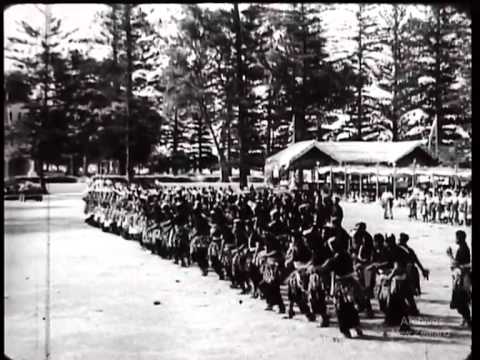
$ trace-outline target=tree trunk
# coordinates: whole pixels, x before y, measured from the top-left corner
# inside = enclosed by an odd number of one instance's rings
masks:
[[[34,164],[35,170],[39,178],[41,190],[43,194],[48,194],[48,192],[46,186],[46,182],[44,176],[44,169],[43,171],[44,162],[40,159],[39,159],[34,162]]]
[[[440,8],[437,6],[434,7],[436,21],[435,38],[435,102],[436,126],[436,137],[435,148],[437,158],[438,156],[438,145],[441,144],[442,134],[443,113],[442,104],[442,90],[441,83],[442,79],[441,64],[441,50],[440,46],[441,36],[441,19]]]
[[[198,124],[198,135],[197,133],[198,139],[197,138],[198,145],[198,172],[201,173],[202,171],[202,130],[203,126],[202,121],[202,117],[198,115],[200,114],[195,113],[195,117],[197,118]]]
[[[85,153],[83,156],[83,176],[88,176],[88,170],[87,157]]]
[[[121,158],[120,156],[119,163],[119,170],[120,174],[126,174],[126,163],[125,158],[123,155]]]
[[[236,35],[235,43],[237,66],[237,92],[239,99],[239,107],[238,130],[240,150],[239,157],[239,183],[241,190],[247,186],[247,168],[246,163],[247,147],[245,134],[247,129],[245,122],[245,112],[244,105],[245,95],[243,77],[244,73],[243,69],[242,48],[242,33],[238,3],[234,3],[234,16]]]
[[[359,9],[358,18],[359,22],[358,45],[358,52],[359,76],[357,84],[357,136],[359,141],[363,140],[362,139],[363,104],[362,101],[363,79],[363,45],[362,40],[364,35],[362,19],[363,5],[359,4]]]
[[[203,115],[203,117],[213,139],[217,152],[219,155],[219,164],[221,171],[222,181],[227,181],[224,175],[228,175],[228,168],[226,164],[225,154],[221,148],[219,142],[215,133],[213,129],[211,120],[204,102],[204,99],[198,99],[198,103],[200,107],[200,110]]]
[[[131,4],[125,4],[125,20],[126,42],[127,66],[127,72],[126,101],[126,117],[127,115],[126,123],[126,173],[129,183],[132,179],[133,175],[133,167],[131,162],[130,153],[130,138],[131,116],[132,83],[133,62],[132,55],[132,45],[131,20]]]
[[[394,36],[393,49],[392,49],[394,64],[393,73],[393,87],[392,110],[392,141],[398,141],[398,123],[399,119],[398,102],[398,78],[399,44],[399,37],[398,39],[399,31],[399,19],[398,4],[393,4],[394,16],[394,23],[393,30]]]
[[[226,167],[227,165],[228,176],[232,176],[232,158],[231,154],[232,144],[232,138],[231,133],[232,121],[233,117],[232,112],[233,112],[232,105],[231,97],[229,96],[227,99],[227,162]]]
[[[268,103],[267,114],[267,131],[266,129],[267,137],[267,144],[266,153],[267,157],[270,156],[271,152],[272,152],[271,145],[271,139],[272,125],[271,127],[272,118],[271,120],[272,115],[272,111],[273,93],[272,89],[269,89]]]
[[[172,133],[173,139],[173,147],[172,152],[173,158],[177,158],[178,152],[178,109],[179,108],[175,107],[174,112],[174,118],[173,135]],[[177,165],[173,164],[172,169],[174,175],[177,175],[178,171]]]
[[[219,162],[221,174],[221,182],[229,182],[229,176],[231,176],[231,167],[230,169],[224,160],[223,162],[221,156]]]
[[[117,15],[119,8],[119,4],[112,4],[112,17],[111,15],[113,29],[112,36],[112,43],[113,63],[115,72],[115,76],[113,77],[114,89],[116,98],[120,95],[120,84],[118,80],[117,73],[118,69],[118,31],[119,33],[118,24],[118,20]]]
[[[50,20],[51,12],[50,5],[45,5],[45,31],[44,38],[45,60],[44,68],[45,72],[43,79],[43,95],[44,99],[43,104],[43,112],[44,118],[42,117],[41,123],[41,127],[42,133],[46,123],[48,123],[49,114],[48,101],[49,75],[50,55],[49,48],[50,26]],[[42,192],[46,194],[47,192],[44,176],[43,165],[44,164],[42,150],[39,145],[38,149],[40,153],[38,164],[39,168],[37,172],[40,180],[40,185]]]
[[[304,24],[306,23],[305,14],[304,4],[301,2],[302,26],[303,35],[302,44],[302,51],[303,55],[302,60],[302,78],[301,95],[299,99],[299,118],[298,120],[301,125],[301,134],[300,141],[306,140],[306,110],[305,102],[306,96],[306,72],[307,64],[306,60],[307,56],[307,42],[306,44],[307,30]],[[301,177],[303,178],[303,172]]]

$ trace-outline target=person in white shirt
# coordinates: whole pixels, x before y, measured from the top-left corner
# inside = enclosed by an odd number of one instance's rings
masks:
[[[438,208],[439,210],[439,205],[440,201],[438,195],[435,193],[432,197],[432,199],[430,209],[430,221],[435,222],[436,222],[437,218]]]
[[[382,207],[383,205],[384,211],[384,219],[393,219],[393,197],[394,199],[392,192],[388,189],[386,189],[383,193],[381,197]]]
[[[470,192],[467,196],[467,200],[466,201],[467,205],[466,218],[465,224],[468,226],[470,226],[472,221],[472,197]]]
[[[459,207],[459,225],[463,225],[465,223],[466,217],[467,204],[467,200],[466,196],[465,191],[462,191],[458,199]]]
[[[416,191],[417,189],[416,188],[412,190],[412,192],[408,198],[408,200],[407,200],[410,212],[409,213],[409,219],[413,219],[417,220],[418,200],[418,192]]]

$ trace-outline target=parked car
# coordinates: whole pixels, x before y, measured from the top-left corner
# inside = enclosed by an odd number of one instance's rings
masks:
[[[31,200],[42,201],[44,194],[39,184],[24,178],[20,179],[15,178],[5,181],[4,190],[4,200],[18,200],[22,198],[26,201],[27,200]]]

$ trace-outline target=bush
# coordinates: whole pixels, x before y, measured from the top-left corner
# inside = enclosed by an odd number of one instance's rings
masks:
[[[56,175],[54,176],[46,176],[45,179],[45,183],[75,183],[79,180],[75,177],[64,175]],[[40,178],[37,176],[33,177],[25,176],[18,176],[14,178],[16,182],[21,182],[28,181],[37,184],[41,183],[40,182]]]
[[[19,182],[23,182],[28,181],[34,183],[40,183],[40,181],[39,177],[21,176],[16,176],[14,181],[18,183]]]
[[[186,176],[161,175],[154,175],[150,176],[137,176],[135,177],[135,181],[149,181],[153,182],[156,180],[163,183],[186,182],[193,182],[193,181],[190,177]]]
[[[193,181],[198,182],[204,182],[211,183],[218,182],[220,181],[220,177],[215,175],[199,175],[194,178]]]
[[[63,176],[59,175],[61,176],[55,176],[47,177],[46,179],[46,183],[77,183],[78,181],[78,179],[74,177],[70,176]]]

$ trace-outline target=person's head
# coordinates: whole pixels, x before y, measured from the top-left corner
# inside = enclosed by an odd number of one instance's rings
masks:
[[[457,230],[456,233],[456,244],[461,245],[459,244],[464,244],[466,241],[466,235],[465,231],[461,230]]]
[[[383,235],[379,233],[378,233],[374,235],[373,240],[373,244],[375,249],[379,249],[383,247],[384,245],[385,240]]]
[[[363,232],[366,231],[366,224],[364,222],[360,222],[358,223],[357,223],[355,227],[355,231],[359,232]]]
[[[394,234],[392,233],[388,235],[387,235],[385,239],[385,244],[389,247],[394,247],[396,242],[396,239]]]
[[[409,238],[409,236],[405,233],[400,233],[399,239],[399,243],[402,244],[406,244],[408,242]]]

